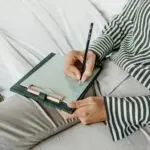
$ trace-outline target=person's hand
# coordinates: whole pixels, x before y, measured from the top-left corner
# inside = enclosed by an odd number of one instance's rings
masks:
[[[106,121],[106,113],[103,97],[90,97],[79,101],[71,102],[68,106],[72,108],[76,108],[76,110],[73,115],[70,115],[70,117],[75,117],[79,118],[82,124],[89,124],[99,122]]]
[[[71,51],[65,55],[64,69],[64,73],[68,76],[75,80],[80,80],[81,75],[80,71],[82,67],[82,63],[84,58],[84,52],[82,51],[78,51],[72,50],[74,51]],[[84,73],[82,77],[82,82],[84,82],[86,80],[92,75],[95,64],[96,59],[96,55],[91,51],[89,50],[87,55],[86,68]]]

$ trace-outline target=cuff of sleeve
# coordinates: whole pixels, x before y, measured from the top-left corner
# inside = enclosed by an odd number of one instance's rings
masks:
[[[102,37],[100,37],[93,42],[90,46],[89,49],[95,53],[99,61],[100,61],[106,56],[110,53],[113,47],[113,42],[111,38],[107,35],[102,35]]]
[[[112,97],[106,97],[105,95],[104,100],[104,102],[106,111],[107,121],[106,121],[108,126],[110,130],[111,135],[114,141],[117,141],[118,140],[116,135],[116,131],[113,126],[114,124],[112,120],[113,118],[110,110],[110,106],[109,103],[112,99]]]
[[[129,108],[124,100],[124,98],[110,97],[104,97],[104,102],[106,110],[107,119],[107,123],[111,133],[112,137],[115,142],[124,138],[128,136],[132,133],[136,131],[137,129],[138,128],[134,128],[133,122],[129,121],[130,115],[128,110]]]

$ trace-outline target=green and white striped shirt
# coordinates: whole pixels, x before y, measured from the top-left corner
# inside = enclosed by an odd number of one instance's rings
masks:
[[[101,60],[109,54],[111,54],[110,59],[114,61],[117,65],[123,69],[136,79],[147,88],[150,90],[150,0],[130,0],[124,8],[121,14],[117,16],[110,22],[105,26],[101,36],[97,39],[91,44],[90,49],[95,52],[98,56],[100,60]],[[107,114],[109,128],[110,128],[112,136],[115,141],[119,140],[129,135],[139,129],[147,125],[150,125],[150,95],[146,96],[126,97],[123,98],[113,97],[104,97]]]

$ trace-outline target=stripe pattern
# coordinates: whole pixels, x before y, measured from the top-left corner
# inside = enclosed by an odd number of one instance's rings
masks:
[[[109,56],[111,60],[112,60],[119,66],[140,82],[144,86],[150,90],[150,0],[130,0],[129,1],[124,8],[121,14],[117,16],[105,26],[100,37],[99,37],[91,44],[90,49],[96,53],[99,60],[102,60],[104,57]],[[128,136],[140,128],[150,124],[150,95],[148,96],[119,98],[115,97],[104,97],[107,115],[107,121],[114,141],[119,140]]]
[[[149,124],[150,124],[150,96],[142,96],[140,97],[127,97],[123,98],[111,97],[104,97],[108,120],[107,122],[110,128],[111,133],[114,141],[116,141],[126,137],[140,128],[141,128]]]

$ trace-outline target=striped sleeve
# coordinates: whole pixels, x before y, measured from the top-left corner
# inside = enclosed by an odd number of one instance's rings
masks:
[[[124,138],[128,136],[140,128],[144,127],[145,126],[150,125],[150,96],[143,96],[139,97],[139,96],[137,97],[127,97],[123,98],[111,97],[104,97],[105,106],[106,110],[107,118],[107,122],[109,127],[114,141],[116,141]]]
[[[121,42],[128,32],[133,26],[133,20],[135,16],[135,12],[136,12],[139,1],[140,0],[130,0],[126,5],[123,10],[121,14],[117,16],[111,21],[106,25],[102,31],[102,35],[99,37],[91,44],[89,49],[97,54],[98,57],[99,55],[99,59],[102,60],[105,56],[113,51],[113,49],[117,50],[120,46]]]

